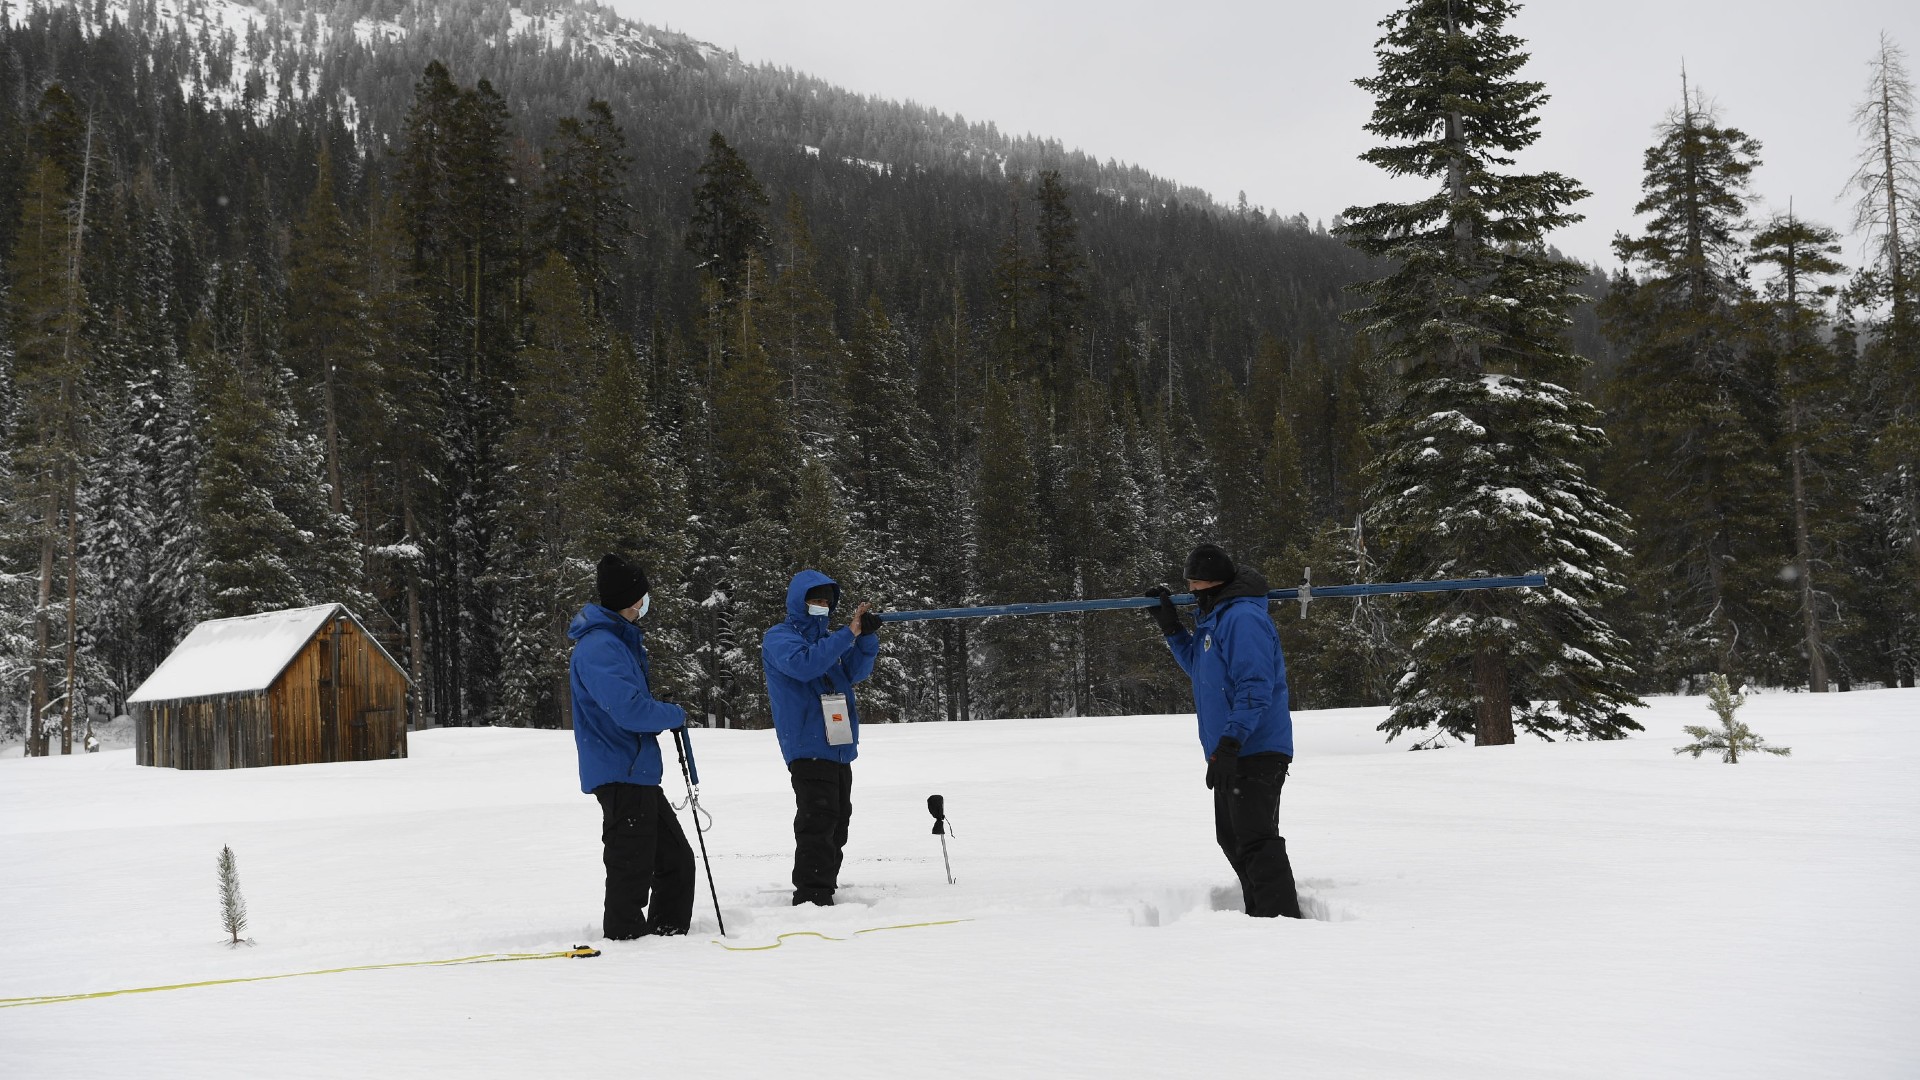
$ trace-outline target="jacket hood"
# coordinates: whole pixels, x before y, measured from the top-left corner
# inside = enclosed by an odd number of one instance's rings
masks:
[[[1200,606],[1202,617],[1207,616],[1232,600],[1249,597],[1259,597],[1264,602],[1269,586],[1263,575],[1253,569],[1242,569],[1237,572],[1235,579],[1218,588],[1209,599],[1203,601]]]
[[[1231,599],[1247,596],[1258,596],[1264,598],[1270,587],[1263,575],[1253,569],[1239,569],[1235,579],[1221,588],[1216,603],[1222,603]]]
[[[597,603],[587,603],[571,622],[567,632],[570,640],[577,642],[588,633],[598,629],[610,630],[623,637],[640,634],[639,629],[616,612]]]
[[[833,598],[830,604],[830,615],[833,608],[837,608],[840,592],[838,583],[823,573],[812,569],[804,569],[793,577],[788,588],[786,608],[789,618],[802,619],[815,618],[808,614],[805,597],[808,592],[822,584],[833,587]]]

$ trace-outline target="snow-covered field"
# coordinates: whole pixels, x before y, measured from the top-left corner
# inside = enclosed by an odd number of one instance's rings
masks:
[[[1257,921],[1212,906],[1232,878],[1215,846],[1191,717],[1010,721],[868,729],[855,775],[855,816],[839,908],[786,907],[792,797],[770,732],[698,732],[705,797],[719,821],[708,839],[732,945],[786,942],[762,952],[720,949],[704,884],[690,938],[599,943],[598,806],[577,791],[569,733],[479,729],[416,732],[410,761],[197,773],[135,767],[131,751],[0,763],[0,998],[65,994],[600,943],[603,957],[346,972],[0,1009],[0,1077],[666,1076],[1915,1077],[1920,1066],[1920,692],[1757,697],[1740,715],[1793,757],[1729,765],[1674,756],[1681,724],[1710,722],[1702,699],[1655,699],[1633,741],[1408,753],[1379,743],[1377,710],[1304,713],[1281,821],[1315,921]],[[223,946],[214,870],[222,843],[236,851],[254,946]],[[947,796],[957,887],[946,883],[924,803],[934,791]],[[856,935],[858,930],[956,919],[969,921]]]

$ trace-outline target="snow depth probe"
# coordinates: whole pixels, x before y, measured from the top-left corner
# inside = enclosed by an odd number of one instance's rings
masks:
[[[688,805],[691,811],[699,841],[701,859],[705,872],[720,934],[726,936],[724,922],[714,885],[711,867],[704,841],[703,811],[699,804],[697,768],[692,754],[690,741],[684,728],[675,728],[673,732],[676,748],[688,790]]]

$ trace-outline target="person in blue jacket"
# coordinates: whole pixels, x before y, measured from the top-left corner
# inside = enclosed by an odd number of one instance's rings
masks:
[[[1267,584],[1256,571],[1236,568],[1227,552],[1212,544],[1201,544],[1190,553],[1185,568],[1189,588],[1199,602],[1195,630],[1184,628],[1165,586],[1148,591],[1161,602],[1151,610],[1180,666],[1191,677],[1201,746],[1207,761],[1205,783],[1213,792],[1216,839],[1241,883],[1246,913],[1258,917],[1302,917],[1285,839],[1278,834],[1278,806],[1293,754],[1292,728],[1284,659],[1277,632],[1268,611]]]
[[[851,764],[858,752],[859,718],[852,686],[871,676],[878,652],[878,621],[862,602],[847,625],[829,633],[829,621],[840,600],[840,586],[820,571],[805,569],[794,576],[787,590],[787,618],[765,632],[761,654],[776,734],[789,771],[796,802],[792,904],[833,905],[850,822]]]
[[[597,603],[586,604],[568,627],[574,645],[570,662],[571,707],[582,791],[594,795],[603,809],[602,836],[606,883],[603,929],[606,937],[617,940],[685,934],[689,928],[695,889],[693,853],[662,787],[662,757],[657,735],[685,727],[684,708],[654,699],[650,685],[650,663],[637,622],[651,606],[645,571],[616,554],[606,554],[597,565]]]

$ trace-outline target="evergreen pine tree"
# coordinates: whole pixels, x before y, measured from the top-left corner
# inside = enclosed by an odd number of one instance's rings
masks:
[[[1264,568],[1280,554],[1269,541],[1271,516],[1278,493],[1269,489],[1264,467],[1272,423],[1257,424],[1249,414],[1249,403],[1223,372],[1214,377],[1202,404],[1206,416],[1201,428],[1219,497],[1212,537],[1248,567]]]
[[[1369,131],[1390,141],[1362,156],[1391,174],[1439,181],[1439,190],[1419,201],[1350,208],[1339,233],[1361,250],[1397,265],[1387,276],[1360,286],[1370,302],[1352,317],[1405,374],[1404,397],[1386,426],[1384,452],[1373,464],[1369,516],[1395,577],[1467,577],[1533,571],[1549,573],[1552,586],[1524,593],[1460,593],[1429,608],[1383,731],[1431,727],[1472,732],[1479,744],[1511,743],[1516,725],[1541,734],[1606,738],[1636,727],[1623,710],[1636,701],[1626,688],[1625,644],[1592,610],[1618,590],[1626,520],[1587,479],[1579,463],[1605,443],[1596,412],[1574,393],[1545,379],[1566,379],[1582,365],[1564,338],[1580,269],[1545,250],[1545,234],[1578,219],[1567,207],[1586,193],[1560,173],[1512,173],[1513,155],[1536,141],[1543,86],[1516,77],[1528,58],[1505,26],[1517,6],[1508,0],[1411,0],[1381,24],[1380,75],[1357,82],[1376,97]]]
[[[980,444],[975,541],[981,602],[988,603],[1020,602],[1044,594],[1049,582],[1046,546],[1039,523],[1038,480],[1028,432],[1008,390],[995,378],[988,383]],[[1053,620],[991,620],[979,630],[982,678],[971,679],[978,713],[990,717],[1050,715],[1052,699],[1046,677],[1055,665]]]
[[[36,564],[27,754],[44,755],[49,751],[47,722],[56,703],[56,685],[65,684],[60,701],[71,703],[77,648],[75,611],[79,506],[89,415],[86,394],[93,347],[86,323],[88,299],[81,273],[84,200],[69,194],[69,179],[51,157],[42,157],[31,171],[9,265],[14,409],[12,433],[15,489],[9,504],[29,520]],[[55,622],[66,608],[64,648],[54,648]],[[63,726],[63,752],[70,752],[71,724]]]
[[[247,911],[238,876],[236,859],[229,845],[224,845],[217,864],[218,878],[222,912],[222,927],[230,936],[229,946],[236,946],[242,943],[240,935],[247,927]]]
[[[401,155],[399,195],[415,248],[414,276],[429,316],[424,340],[444,419],[436,499],[427,507],[428,529],[440,541],[428,549],[426,606],[433,652],[431,702],[440,722],[469,721],[492,714],[499,673],[495,578],[488,560],[499,509],[496,456],[502,431],[517,318],[520,202],[508,158],[510,116],[503,99],[485,78],[470,88],[457,88],[445,66],[436,61],[425,69],[406,120],[407,143]]]
[[[707,679],[724,723],[766,721],[764,682],[759,665],[758,641],[766,628],[785,617],[785,552],[790,548],[786,515],[792,503],[794,465],[799,454],[791,417],[780,399],[778,378],[761,345],[755,319],[758,305],[750,281],[765,281],[764,265],[755,253],[740,274],[740,290],[719,329],[727,337],[720,350],[726,357],[714,390],[710,504],[714,517],[710,554],[719,557],[718,576],[706,600],[713,618],[703,648],[707,658]]]
[[[730,306],[750,285],[747,275],[750,257],[771,245],[763,211],[770,200],[745,160],[716,130],[709,138],[707,158],[697,171],[702,181],[693,194],[694,211],[686,242],[687,250],[695,256],[697,269],[719,285],[721,306]]]
[[[1086,292],[1083,280],[1086,260],[1080,249],[1079,230],[1068,202],[1068,190],[1057,170],[1041,171],[1035,190],[1036,212],[1032,283],[1036,312],[1035,332],[1041,381],[1047,392],[1050,411],[1060,407],[1072,383],[1087,365],[1075,363],[1079,357]]]
[[[411,720],[420,727],[431,723],[436,711],[430,706],[435,684],[428,667],[425,576],[431,563],[429,554],[442,540],[430,532],[431,495],[444,461],[445,397],[439,377],[430,364],[431,314],[415,267],[414,244],[400,199],[375,191],[370,198],[364,260],[368,382],[374,389],[367,421],[381,436],[369,442],[360,532],[368,541],[370,584],[376,591],[376,605],[369,617],[373,626],[405,638],[392,640],[394,656],[404,657],[411,682]]]
[[[1609,334],[1627,349],[1609,389],[1617,452],[1608,477],[1635,518],[1643,577],[1634,590],[1645,624],[1635,635],[1658,662],[1656,685],[1713,671],[1764,670],[1774,662],[1764,646],[1768,628],[1792,624],[1774,582],[1786,550],[1778,506],[1783,488],[1764,433],[1773,418],[1772,365],[1747,330],[1744,270],[1747,183],[1757,162],[1759,144],[1742,132],[1722,124],[1690,95],[1660,128],[1660,141],[1646,153],[1644,195],[1635,212],[1649,216],[1643,235],[1615,239],[1616,253],[1643,272],[1640,280],[1620,280],[1601,307]]]
[[[358,240],[353,236],[335,200],[331,158],[323,154],[319,164],[319,177],[305,214],[294,230],[289,257],[288,296],[285,334],[286,358],[300,384],[316,398],[318,425],[323,437],[330,508],[337,514],[345,512],[344,467],[342,463],[342,424],[368,420],[370,410],[360,394],[367,359],[362,293],[364,277],[357,262]]]
[[[614,271],[636,233],[632,223],[633,208],[627,191],[631,163],[626,138],[607,101],[592,98],[587,105],[585,118],[563,117],[556,122],[553,138],[543,152],[544,174],[539,200],[538,233],[578,271],[587,285],[591,310],[599,315],[607,309],[619,287]]]
[[[1790,581],[1797,595],[1807,684],[1817,694],[1829,690],[1828,659],[1833,630],[1840,613],[1830,576],[1840,561],[1836,547],[1851,522],[1857,500],[1850,474],[1855,458],[1844,368],[1831,345],[1820,339],[1826,304],[1837,291],[1819,280],[1842,273],[1845,268],[1833,258],[1840,250],[1835,231],[1799,220],[1790,213],[1774,219],[1752,239],[1752,261],[1775,270],[1764,303],[1780,401],[1779,441],[1785,476],[1790,480],[1787,503],[1794,546]]]
[[[303,544],[298,527],[274,496],[287,485],[284,417],[271,403],[276,396],[270,366],[260,357],[260,343],[248,311],[218,311],[207,321],[195,358],[195,381],[202,394],[201,426],[206,447],[195,489],[199,502],[195,512],[203,527],[204,572],[210,616],[222,618],[302,606],[317,601],[302,588],[300,569]],[[225,299],[240,307],[230,290]]]
[[[790,530],[791,553],[788,560],[793,566],[814,568],[841,582],[852,583],[859,573],[850,546],[848,522],[849,501],[843,493],[834,470],[824,458],[807,455],[797,474]]]
[[[767,294],[759,321],[765,335],[765,349],[783,383],[783,396],[792,413],[803,442],[817,451],[831,441],[846,400],[841,379],[844,349],[834,330],[834,305],[817,280],[817,256],[810,227],[797,194],[787,204],[778,271]]]
[[[501,587],[500,626],[502,673],[498,719],[517,726],[566,727],[571,716],[567,668],[571,647],[565,630],[579,604],[580,584],[597,557],[586,549],[586,515],[568,481],[581,466],[580,410],[606,361],[607,329],[590,310],[591,295],[568,261],[551,253],[528,281],[526,330],[517,361],[518,376],[511,419],[500,449],[504,474],[501,528],[495,535],[496,552],[491,560]]]
[[[1037,350],[1036,336],[1030,310],[1034,303],[1035,279],[1033,261],[1027,256],[1021,228],[1020,185],[1016,179],[1008,184],[1008,231],[997,249],[992,277],[992,334],[987,377],[1007,379],[1026,377],[1031,374]]]
[[[652,597],[646,622],[654,691],[661,699],[688,702],[705,682],[694,657],[695,606],[688,585],[694,538],[688,524],[688,479],[677,431],[663,421],[659,402],[649,395],[640,357],[629,343],[615,335],[586,395],[579,422],[580,460],[567,487],[568,499],[584,513],[579,570],[574,579],[575,606],[593,598],[592,563],[603,552],[619,552],[634,558],[646,569]]]
[[[1675,754],[1690,754],[1696,761],[1705,751],[1721,752],[1723,763],[1737,764],[1741,753],[1763,752],[1777,756],[1790,756],[1790,748],[1768,746],[1763,738],[1751,732],[1747,725],[1736,718],[1737,711],[1745,702],[1746,696],[1731,686],[1725,674],[1715,673],[1709,677],[1707,691],[1710,707],[1722,724],[1718,730],[1702,726],[1688,725],[1683,729],[1695,739],[1694,743],[1676,749]]]

